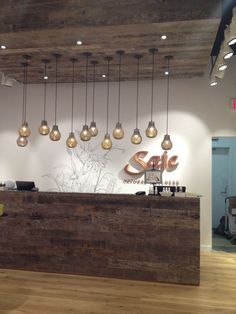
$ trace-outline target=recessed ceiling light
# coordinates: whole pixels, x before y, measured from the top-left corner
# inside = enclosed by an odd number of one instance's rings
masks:
[[[106,74],[102,74],[101,76],[102,78],[106,78]]]
[[[167,71],[164,72],[165,75],[169,75],[169,72]]]
[[[6,49],[6,46],[5,45],[1,45],[1,49]]]
[[[47,80],[48,78],[48,76],[44,76],[44,79]]]
[[[210,81],[210,86],[216,86],[218,83],[216,81],[212,81],[211,83]]]
[[[224,71],[227,67],[227,65],[225,64],[223,64],[218,67],[219,71]]]
[[[80,40],[77,40],[77,45],[82,45],[84,43]]]
[[[163,40],[167,39],[167,35],[163,34],[161,37],[162,41]]]

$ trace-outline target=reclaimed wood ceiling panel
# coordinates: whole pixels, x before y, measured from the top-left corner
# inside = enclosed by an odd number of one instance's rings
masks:
[[[117,80],[118,72],[116,50],[124,50],[125,54],[123,62],[122,80],[131,80],[136,79],[136,60],[134,60],[134,54],[140,53],[144,55],[140,65],[140,71],[141,79],[149,79],[151,75],[151,57],[147,49],[154,47],[159,49],[156,59],[155,75],[161,78],[166,67],[164,56],[170,54],[174,56],[171,66],[173,76],[182,78],[189,77],[202,76],[207,70],[210,55],[220,21],[220,0],[209,1],[203,0],[98,0],[11,0],[2,0],[0,14],[0,45],[6,45],[7,49],[0,51],[0,71],[22,82],[23,72],[20,64],[23,60],[22,55],[27,54],[32,56],[28,73],[29,83],[42,83],[44,66],[40,60],[46,58],[51,60],[48,73],[50,82],[54,82],[55,61],[52,56],[53,52],[61,54],[58,67],[59,82],[71,82],[72,65],[69,60],[73,57],[78,58],[79,62],[76,67],[76,81],[85,81],[85,58],[82,53],[88,51],[92,53],[91,59],[99,62],[96,79],[102,82],[101,74],[107,72],[104,57],[109,55],[115,57],[111,63],[111,80]],[[83,45],[75,45],[78,39],[83,40]],[[167,40],[161,40],[162,33],[167,35]],[[89,70],[89,80],[92,80],[92,70]]]

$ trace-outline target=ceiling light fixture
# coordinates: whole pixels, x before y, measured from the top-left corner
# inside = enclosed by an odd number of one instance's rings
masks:
[[[167,71],[164,72],[165,75],[169,75],[169,72]]]
[[[106,74],[102,74],[101,76],[102,78],[106,78]]]
[[[22,125],[19,130],[19,136],[17,139],[17,145],[21,147],[25,147],[28,143],[28,139],[26,139],[30,136],[31,132],[30,129],[28,125],[26,112],[27,100],[27,87],[28,81],[27,83],[28,77],[28,73],[27,69],[28,65],[28,62],[31,58],[31,56],[27,55],[23,55],[23,58],[27,61],[23,63],[22,62],[23,70],[23,92],[22,111]]]
[[[74,82],[75,62],[79,61],[73,57],[70,61],[72,62],[72,99],[71,122],[71,132],[69,133],[69,137],[67,138],[66,143],[67,147],[71,148],[75,148],[77,145],[77,138],[76,140],[75,135],[73,129],[74,110]]]
[[[215,76],[211,75],[211,76],[209,84],[211,86],[216,86],[218,83]]]
[[[164,33],[161,37],[162,41],[163,40],[167,39],[167,37]]]
[[[167,98],[166,115],[166,135],[165,133],[164,138],[161,144],[162,149],[165,150],[169,150],[171,149],[173,145],[171,139],[170,140],[170,135],[168,133],[168,124],[169,104],[169,88],[170,74],[167,77]],[[169,56],[171,55],[165,57],[166,61],[167,59],[167,64],[168,72],[170,73],[170,60],[173,59],[173,56]]]
[[[5,50],[7,47],[5,45],[1,45],[1,49]]]
[[[39,133],[42,135],[48,135],[50,131],[50,129],[47,123],[46,116],[46,107],[47,89],[47,82],[48,81],[44,80],[44,102],[43,115],[43,119],[39,128]],[[42,60],[42,61],[44,64],[44,78],[47,74],[47,65],[49,62],[49,60],[45,59]]]
[[[80,40],[77,40],[76,44],[78,45],[82,45],[84,43]]]
[[[50,139],[53,141],[59,141],[61,137],[61,134],[58,127],[57,122],[57,93],[58,75],[58,59],[62,56],[59,54],[55,54],[57,53],[53,54],[53,55],[55,59],[55,107],[54,120],[54,124],[50,133],[49,134]]]
[[[110,136],[108,132],[109,113],[109,104],[110,80],[110,62],[113,58],[109,56],[107,57],[105,57],[105,59],[107,62],[107,107],[106,132],[104,136],[104,138],[101,144],[102,148],[106,150],[108,150],[112,148],[112,142],[110,138]]]
[[[233,55],[234,54],[233,50],[228,44],[224,42],[222,52],[223,58],[226,60],[230,59]]]
[[[91,63],[93,66],[93,83],[92,100],[92,120],[90,124],[89,131],[92,137],[93,137],[97,136],[98,132],[98,129],[96,125],[95,118],[95,93],[96,75],[96,66],[98,63],[98,62],[94,60],[95,61],[91,61]]]
[[[138,119],[139,101],[139,72],[140,60],[143,56],[139,54],[137,55],[134,56],[134,57],[137,61],[137,82],[136,99],[136,126],[134,130],[133,135],[131,137],[131,142],[136,145],[140,144],[142,141],[142,137],[138,128]]]
[[[123,138],[124,136],[124,131],[122,127],[122,125],[120,121],[120,105],[121,87],[121,70],[122,56],[124,55],[124,51],[120,50],[119,49],[116,53],[118,54],[119,58],[119,70],[118,79],[118,118],[117,122],[113,131],[113,137],[118,140]]]
[[[91,139],[91,135],[89,131],[89,129],[87,123],[87,112],[88,94],[88,64],[89,58],[91,55],[91,53],[90,52],[86,52],[83,54],[86,58],[86,74],[85,97],[85,122],[83,126],[82,131],[80,133],[80,139],[83,141],[89,141]]]
[[[150,138],[153,138],[157,136],[157,130],[155,126],[155,122],[153,120],[153,103],[154,85],[154,81],[155,59],[155,55],[158,51],[158,49],[154,48],[149,49],[149,51],[152,55],[152,69],[151,86],[151,118],[149,122],[148,126],[146,130],[146,136]]]

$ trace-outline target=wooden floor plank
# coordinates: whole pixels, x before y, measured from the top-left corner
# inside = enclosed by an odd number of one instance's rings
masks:
[[[102,314],[199,314],[209,314],[213,313],[228,314],[236,314],[236,254],[219,252],[213,252],[209,253],[205,253],[201,255],[201,283],[199,287],[193,286],[123,280],[116,279],[69,275],[23,271],[11,270],[0,270],[0,314]]]

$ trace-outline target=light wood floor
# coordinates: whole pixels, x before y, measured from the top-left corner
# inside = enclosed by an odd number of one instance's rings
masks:
[[[200,287],[185,286],[132,281],[90,277],[53,274],[8,270],[0,270],[0,314],[66,314],[86,314],[90,313],[109,314],[117,313],[136,314],[172,314],[199,313],[236,314],[236,254],[217,252],[204,253],[201,258],[201,283]]]

